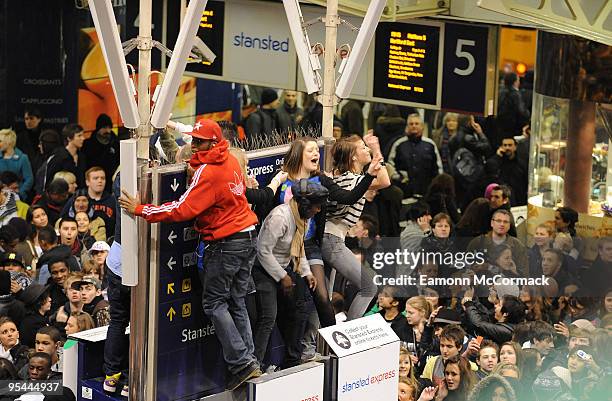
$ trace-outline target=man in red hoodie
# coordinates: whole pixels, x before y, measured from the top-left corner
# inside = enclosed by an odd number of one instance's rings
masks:
[[[124,191],[119,203],[122,208],[153,223],[158,222],[177,222],[195,219],[195,227],[206,246],[204,261],[205,271],[202,275],[204,311],[212,321],[223,350],[225,360],[233,376],[228,384],[228,389],[234,389],[247,380],[261,375],[260,367],[255,357],[251,329],[245,303],[248,282],[256,253],[256,232],[257,216],[250,210],[245,194],[245,182],[238,161],[228,152],[229,144],[223,137],[221,127],[211,119],[199,119],[193,129],[191,147],[194,154],[188,164],[195,170],[190,186],[178,201],[169,202],[159,206],[141,203]]]

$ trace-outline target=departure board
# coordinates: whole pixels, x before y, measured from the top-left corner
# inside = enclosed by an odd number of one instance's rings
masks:
[[[436,25],[425,25],[410,23],[402,23],[388,22],[379,24],[376,31],[373,93],[374,97],[403,101],[426,105],[439,106],[439,86],[440,26]]]
[[[189,62],[186,67],[186,71],[219,76],[223,76],[223,39],[224,25],[225,3],[221,1],[208,1],[200,21],[199,27],[196,36],[205,43],[216,56],[215,61],[211,63],[205,60],[198,62]],[[180,2],[168,2],[167,35],[166,44],[171,50],[174,46],[180,29],[179,23],[180,17]]]

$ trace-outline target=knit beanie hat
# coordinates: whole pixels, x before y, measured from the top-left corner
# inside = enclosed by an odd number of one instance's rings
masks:
[[[270,88],[267,88],[262,91],[261,98],[261,105],[267,105],[273,102],[278,99],[278,95],[276,91]]]

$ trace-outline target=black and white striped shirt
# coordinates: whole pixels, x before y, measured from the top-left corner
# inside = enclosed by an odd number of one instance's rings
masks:
[[[349,229],[356,225],[362,213],[366,201],[365,195],[360,198],[358,202],[352,205],[341,205],[334,201],[327,203],[325,233],[329,233],[344,239]],[[340,186],[344,190],[349,191],[355,188],[364,177],[363,175],[359,175],[351,172],[346,172],[341,175],[334,178],[334,182]]]

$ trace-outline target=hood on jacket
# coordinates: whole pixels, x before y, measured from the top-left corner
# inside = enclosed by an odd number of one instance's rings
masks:
[[[196,169],[204,164],[220,164],[224,162],[228,158],[229,154],[229,143],[224,138],[217,143],[214,147],[207,151],[201,151],[194,153],[189,163],[192,168]]]
[[[504,388],[506,395],[506,400],[511,401],[517,401],[517,396],[510,382],[503,376],[496,374],[492,374],[479,381],[473,388],[468,397],[468,401],[489,401],[492,399],[493,391],[500,386]]]

